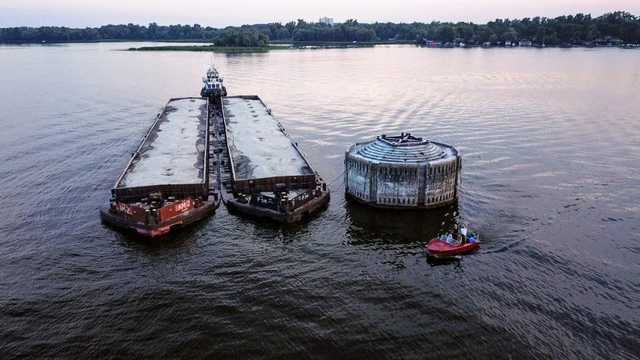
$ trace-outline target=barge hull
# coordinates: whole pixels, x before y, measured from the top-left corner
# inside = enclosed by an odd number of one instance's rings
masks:
[[[121,230],[133,232],[144,237],[150,238],[154,238],[166,235],[178,228],[186,226],[200,221],[209,216],[214,214],[219,204],[213,201],[206,203],[202,206],[181,214],[165,222],[154,225],[147,225],[116,214],[112,213],[110,209],[101,209],[100,213],[102,222],[108,225]]]
[[[288,224],[292,224],[302,222],[311,218],[327,208],[330,200],[330,192],[323,192],[319,197],[310,201],[302,207],[297,208],[293,211],[285,213],[272,210],[273,209],[262,208],[258,207],[232,199],[228,200],[226,204],[229,209],[256,219],[263,219]]]

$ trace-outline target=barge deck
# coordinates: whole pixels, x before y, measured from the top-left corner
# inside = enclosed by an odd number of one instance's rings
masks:
[[[172,98],[148,131],[112,190],[112,195],[110,207],[101,211],[101,219],[107,224],[122,229],[134,231],[143,236],[154,237],[163,235],[178,227],[198,221],[213,213],[220,203],[216,179],[212,174],[215,170],[210,165],[210,153],[209,134],[210,125],[208,100],[200,98]]]
[[[217,150],[222,199],[230,210],[254,217],[268,219],[283,223],[295,223],[300,222],[318,213],[327,207],[330,197],[327,187],[322,179],[313,169],[298,146],[290,137],[282,125],[272,116],[271,112],[258,96],[233,96],[220,99],[210,105],[210,114],[216,135],[212,140]]]

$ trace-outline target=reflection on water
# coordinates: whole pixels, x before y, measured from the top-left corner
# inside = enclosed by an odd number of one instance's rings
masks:
[[[427,49],[405,46],[324,50],[285,50],[262,54],[212,55],[230,94],[259,94],[302,147],[316,170],[331,183],[332,199],[327,211],[303,226],[283,227],[234,216],[221,207],[215,216],[156,243],[138,242],[101,225],[97,210],[108,203],[110,189],[159,109],[172,97],[197,95],[211,54],[170,52],[156,53],[112,51],[139,44],[78,44],[52,47],[0,46],[0,324],[0,347],[3,357],[127,357],[249,358],[253,357],[438,358],[556,358],[581,359],[638,358],[640,323],[640,206],[640,121],[640,53],[616,49]],[[344,153],[350,144],[404,131],[454,145],[463,153],[463,182],[458,207],[420,213],[375,210],[345,201],[342,180]],[[482,250],[459,261],[431,266],[423,249],[427,240],[452,227],[459,217],[482,235]]]
[[[411,246],[422,245],[439,235],[451,232],[458,222],[457,215],[458,203],[440,209],[422,210],[394,210],[369,207],[352,200],[345,202],[346,217],[351,223],[348,230],[351,245],[360,245],[378,241],[394,244],[407,244]]]

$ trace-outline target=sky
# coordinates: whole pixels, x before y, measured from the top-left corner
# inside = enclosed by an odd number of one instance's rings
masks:
[[[221,27],[235,25],[290,21],[301,18],[310,21],[317,21],[320,16],[333,17],[338,23],[352,17],[361,22],[395,22],[468,21],[483,23],[498,18],[518,18],[540,16],[552,17],[578,13],[589,13],[596,17],[610,11],[624,10],[640,16],[640,0],[383,0],[323,0],[319,1],[291,0],[71,0],[0,0],[0,27],[45,25],[81,27],[128,23],[145,24],[152,22],[163,24],[200,24],[206,26]]]

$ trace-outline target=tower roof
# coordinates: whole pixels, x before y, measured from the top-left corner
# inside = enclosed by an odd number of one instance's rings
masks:
[[[356,154],[371,161],[389,163],[418,163],[429,162],[446,158],[456,154],[456,150],[447,145],[433,142],[429,140],[413,136],[409,133],[403,133],[398,136],[392,136],[382,135],[377,137],[374,141],[364,144],[356,149]]]

